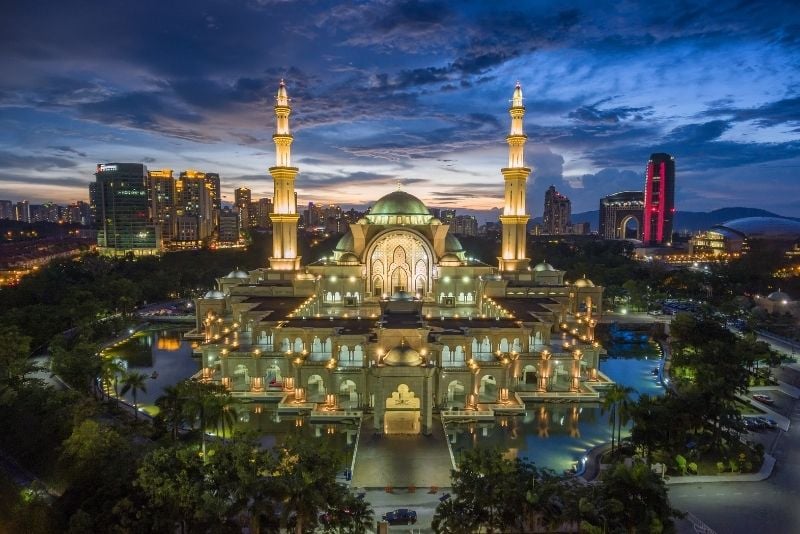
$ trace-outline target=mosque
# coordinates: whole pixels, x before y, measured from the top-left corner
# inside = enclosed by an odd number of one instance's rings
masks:
[[[524,165],[523,101],[521,85],[516,84],[510,106],[509,165],[501,170],[505,185],[501,254],[495,267],[472,259],[446,225],[432,215],[422,200],[399,189],[385,195],[340,239],[331,257],[304,265],[298,254],[294,185],[299,169],[291,164],[290,100],[282,80],[276,98],[276,165],[269,169],[274,181],[273,248],[268,267],[247,271],[236,270],[217,280],[217,287],[196,300],[196,327],[187,337],[194,338],[202,360],[201,379],[221,383],[236,396],[279,401],[279,410],[309,412],[313,418],[371,414],[376,433],[430,433],[433,413],[472,413],[486,417],[524,411],[524,401],[556,399],[597,400],[597,388],[611,383],[597,368],[603,350],[593,337],[596,319],[602,312],[602,288],[583,278],[566,283],[563,272],[544,262],[532,267],[526,255],[526,183],[531,170]]]

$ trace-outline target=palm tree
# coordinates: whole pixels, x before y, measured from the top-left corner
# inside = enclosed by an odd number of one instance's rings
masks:
[[[208,426],[213,427],[224,442],[226,425],[232,434],[236,420],[236,413],[233,407],[237,401],[227,393],[222,393],[213,396],[209,401],[206,410],[206,422]]]
[[[611,437],[611,452],[612,458],[615,450],[616,424],[617,414],[617,404],[620,398],[620,393],[616,384],[607,391],[607,392],[603,400],[601,408],[601,413],[604,413],[607,409],[609,412],[609,423],[612,428]]]
[[[191,380],[183,383],[182,389],[184,390],[185,394],[184,412],[191,422],[193,427],[197,421],[201,434],[201,445],[204,461],[206,461],[206,430],[209,424],[210,416],[214,410],[215,398],[217,394],[222,392],[222,388],[213,384],[208,384]]]
[[[135,420],[138,421],[138,412],[137,395],[139,391],[147,393],[146,382],[148,378],[148,375],[141,373],[127,373],[123,378],[123,387],[120,393],[123,395],[130,391],[132,392],[134,403],[134,410]]]
[[[615,385],[614,387],[618,388],[617,417],[618,421],[617,426],[617,444],[621,447],[621,428],[630,421],[633,401],[631,396],[635,391],[632,387]]]
[[[110,390],[113,386],[113,390],[118,402],[119,393],[118,384],[119,377],[125,370],[120,360],[113,358],[104,358],[101,364],[100,377],[103,390],[107,394],[107,398],[111,399],[111,392]]]
[[[160,408],[160,414],[165,422],[169,424],[173,441],[177,440],[178,432],[184,417],[184,409],[185,399],[180,387],[176,385],[165,387],[163,395],[158,398],[154,403]]]

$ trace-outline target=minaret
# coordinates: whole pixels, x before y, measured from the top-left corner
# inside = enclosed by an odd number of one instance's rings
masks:
[[[270,259],[270,267],[275,270],[292,271],[300,268],[300,258],[297,254],[297,225],[299,216],[296,211],[294,184],[299,168],[291,166],[291,146],[293,139],[289,127],[289,117],[291,109],[284,81],[281,79],[274,108],[276,117],[276,129],[273,138],[276,149],[276,165],[268,169],[274,180],[273,213],[269,215],[273,225],[273,255]]]
[[[524,147],[527,137],[523,132],[523,119],[525,112],[520,82],[517,82],[509,111],[512,120],[510,133],[507,137],[509,148],[509,167],[501,169],[505,182],[505,205],[503,214],[500,218],[503,230],[501,255],[498,259],[500,270],[510,272],[524,270],[529,266],[529,260],[526,256],[526,228],[529,217],[526,211],[526,182],[531,169],[524,166]]]

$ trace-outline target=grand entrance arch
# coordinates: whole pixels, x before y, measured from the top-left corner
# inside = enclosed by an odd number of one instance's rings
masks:
[[[367,248],[365,260],[367,270],[368,292],[373,295],[379,296],[384,293],[390,294],[397,291],[404,291],[424,296],[429,290],[433,278],[434,252],[424,236],[412,230],[404,229],[392,229],[378,235]]]
[[[622,239],[634,239],[641,240],[642,234],[642,226],[640,218],[633,214],[629,214],[622,218],[617,229],[617,238]]]
[[[420,398],[405,384],[400,384],[396,390],[385,401],[384,430],[385,434],[420,434]]]

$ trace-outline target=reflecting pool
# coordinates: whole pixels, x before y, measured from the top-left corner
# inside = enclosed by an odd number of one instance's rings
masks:
[[[154,325],[136,332],[124,341],[105,350],[104,354],[120,360],[129,372],[136,372],[145,374],[149,377],[146,384],[146,391],[137,393],[137,400],[140,405],[152,405],[156,399],[162,395],[165,387],[175,384],[195,374],[200,368],[199,359],[193,357],[191,343],[183,339],[183,334],[190,329],[184,325]],[[133,395],[129,392],[122,397],[128,402],[133,403]],[[120,390],[123,384],[119,384]]]
[[[510,457],[520,456],[532,461],[538,466],[551,468],[559,472],[574,467],[587,450],[611,439],[611,429],[608,412],[602,410],[600,403],[537,402],[527,404],[525,415],[500,418],[496,421],[447,424],[447,433],[456,461],[463,451],[471,448],[496,446],[507,451]],[[601,362],[599,369],[620,385],[631,387],[639,394],[661,395],[663,390],[654,371],[660,363],[660,349],[645,337],[637,336],[614,336],[607,345],[608,357]]]

